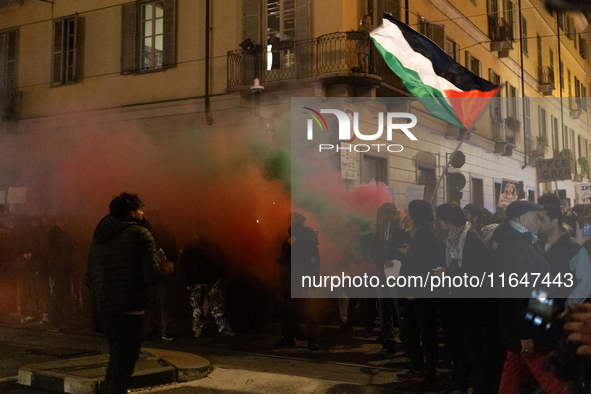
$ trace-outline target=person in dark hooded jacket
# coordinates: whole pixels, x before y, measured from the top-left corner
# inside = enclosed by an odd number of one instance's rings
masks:
[[[278,347],[293,347],[296,343],[296,335],[301,321],[306,321],[307,328],[308,346],[310,350],[316,351],[320,349],[317,339],[317,317],[315,313],[316,306],[313,298],[306,298],[309,294],[311,287],[305,287],[301,281],[303,276],[317,277],[319,273],[319,265],[320,259],[318,245],[318,233],[311,228],[304,225],[306,218],[297,212],[291,212],[291,225],[288,230],[289,237],[283,243],[279,260],[279,279],[281,291],[281,320],[283,337],[274,344]]]
[[[135,194],[123,193],[110,202],[110,214],[101,220],[95,230],[87,263],[86,284],[89,288],[95,316],[93,320],[99,323],[108,343],[110,356],[103,387],[103,394],[113,394],[126,393],[135,364],[140,352],[143,335],[142,316],[147,306],[149,286],[157,283],[165,273],[173,273],[172,263],[167,262],[160,268],[154,241],[143,220],[142,202]]]

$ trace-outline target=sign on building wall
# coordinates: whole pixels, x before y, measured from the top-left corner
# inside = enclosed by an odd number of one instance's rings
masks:
[[[358,176],[358,153],[349,151],[350,144],[342,142],[341,145],[341,175],[343,179],[352,180],[356,180]]]
[[[518,200],[520,191],[520,182],[512,180],[504,179],[502,181],[501,192],[497,206],[502,209],[506,209],[509,204],[514,201]]]
[[[549,182],[561,180],[571,180],[572,178],[569,160],[566,156],[562,154],[552,159],[541,159],[536,162],[537,178],[539,183]]]
[[[591,183],[589,184],[579,184],[577,185],[578,197],[578,203],[581,204],[587,204],[591,203]]]
[[[409,185],[408,187],[407,185],[406,198],[406,207],[408,208],[409,203],[414,200],[420,200],[424,199],[424,192],[425,186],[423,185]]]
[[[9,187],[6,200],[6,203],[10,204],[14,204],[25,203],[25,201],[27,189],[26,187]]]

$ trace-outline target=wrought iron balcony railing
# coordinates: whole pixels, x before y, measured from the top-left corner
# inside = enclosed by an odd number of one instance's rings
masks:
[[[273,50],[271,46],[264,49],[260,55],[260,61],[255,61],[253,56],[242,50],[229,51],[227,55],[227,88],[236,88],[252,85],[255,75],[255,68],[258,63],[257,73],[261,84],[292,80],[311,78],[332,73],[366,73],[381,77],[382,82],[400,90],[407,91],[399,77],[393,73],[375,47],[370,41],[366,42],[370,46],[369,54],[365,60],[365,66],[359,64],[358,48],[367,38],[356,32],[338,32],[324,35],[314,39],[295,41],[292,48]]]
[[[569,105],[570,112],[570,116],[574,119],[578,119],[582,111],[582,98],[580,97],[569,97],[568,105]]]
[[[513,31],[513,26],[504,19],[505,18],[490,15],[488,16],[489,36],[492,42],[513,42],[514,38]]]
[[[542,67],[538,67],[538,81],[540,85],[547,85],[553,89],[555,88],[555,77],[553,68],[546,66]]]

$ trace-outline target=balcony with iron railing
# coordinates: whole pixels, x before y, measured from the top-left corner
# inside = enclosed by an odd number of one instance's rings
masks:
[[[495,15],[489,15],[488,18],[489,36],[491,40],[490,50],[493,52],[499,52],[498,57],[508,57],[508,51],[513,49],[513,43],[514,39],[513,32],[513,25],[503,18]]]
[[[581,97],[569,97],[568,104],[571,118],[576,119],[580,118],[579,117],[582,112],[582,101]]]
[[[358,42],[365,38],[357,32],[339,32],[328,34],[312,39],[296,41],[288,48],[277,50],[265,50],[261,53],[253,56],[242,50],[229,51],[227,55],[227,90],[241,89],[251,86],[257,74],[261,84],[266,86],[287,81],[329,79],[339,78],[341,83],[361,84],[366,83],[380,84],[398,95],[408,95],[407,91],[399,77],[391,70],[373,44],[370,42],[370,50],[365,62],[365,69],[361,69],[358,57]],[[260,56],[260,61],[255,61],[254,56]],[[255,66],[258,70],[255,75]]]
[[[497,117],[491,117],[491,125],[493,137],[495,144],[495,153],[505,156],[512,156],[514,147],[516,148],[519,141],[520,124],[514,122],[512,118],[504,119]]]
[[[553,90],[555,89],[555,76],[553,68],[546,66],[538,68],[538,74],[539,92],[546,96],[551,95]]]

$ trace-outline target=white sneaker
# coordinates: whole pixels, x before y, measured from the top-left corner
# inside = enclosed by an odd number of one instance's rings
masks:
[[[194,330],[194,337],[197,338],[201,337],[203,333],[203,330],[201,329],[198,329]]]

